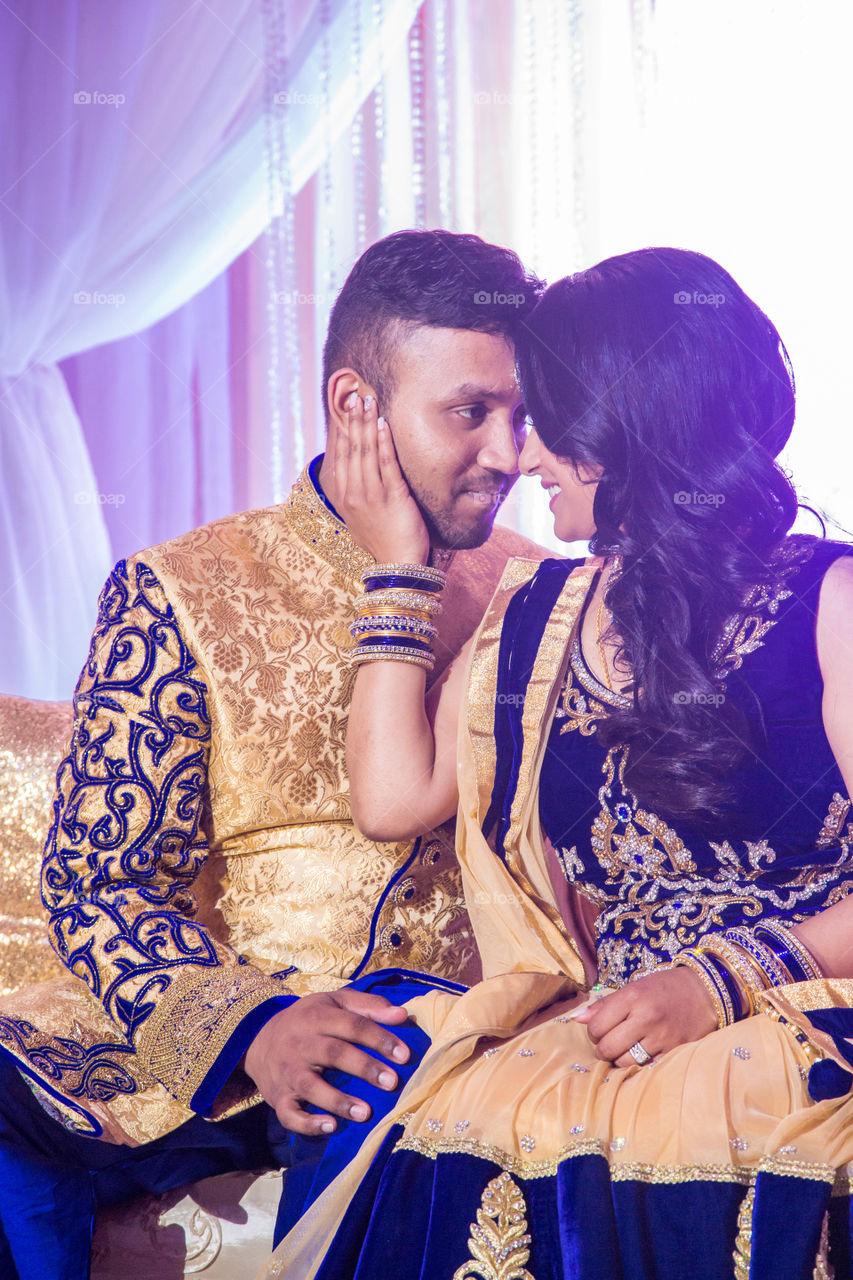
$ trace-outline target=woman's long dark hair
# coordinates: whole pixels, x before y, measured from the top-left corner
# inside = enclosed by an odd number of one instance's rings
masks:
[[[771,581],[770,556],[792,527],[798,506],[794,488],[775,460],[791,434],[795,410],[794,379],[788,355],[772,322],[717,263],[702,254],[670,248],[650,248],[617,256],[551,286],[536,305],[518,341],[519,373],[528,413],[544,445],[561,458],[602,468],[593,508],[596,531],[590,547],[596,555],[622,554],[623,569],[606,596],[620,653],[634,675],[634,706],[606,718],[597,735],[604,745],[629,744],[624,783],[642,803],[705,827],[726,810],[731,798],[722,778],[743,756],[748,737],[745,720],[730,700],[720,699],[711,657],[725,624],[754,585]]]

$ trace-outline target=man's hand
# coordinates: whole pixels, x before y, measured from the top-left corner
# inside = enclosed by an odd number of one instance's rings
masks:
[[[407,1020],[406,1010],[377,995],[344,989],[333,993],[319,993],[303,996],[287,1009],[275,1014],[262,1028],[245,1054],[244,1068],[286,1129],[308,1135],[332,1132],[336,1126],[333,1115],[364,1122],[371,1114],[369,1105],[334,1088],[323,1079],[322,1071],[334,1067],[390,1091],[398,1086],[397,1073],[354,1046],[362,1045],[402,1064],[409,1058],[409,1048],[381,1024],[401,1024]],[[310,1103],[331,1114],[311,1115],[302,1109],[301,1103]]]
[[[716,1029],[716,1017],[711,999],[698,976],[685,966],[678,966],[628,983],[613,993],[597,1001],[575,1016],[574,1020],[586,1025],[591,1039],[596,1046],[596,1057],[620,1067],[630,1066],[636,1061],[629,1052],[630,1046],[639,1042],[652,1058],[682,1043],[698,1040]]]

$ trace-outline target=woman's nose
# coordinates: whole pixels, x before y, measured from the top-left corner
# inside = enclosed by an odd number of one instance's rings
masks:
[[[531,427],[518,458],[519,471],[525,475],[532,475],[540,464],[539,441],[534,428]]]

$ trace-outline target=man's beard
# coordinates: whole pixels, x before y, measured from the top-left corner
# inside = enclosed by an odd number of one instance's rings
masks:
[[[451,509],[444,509],[430,492],[416,485],[406,476],[407,482],[427,528],[431,548],[452,551],[473,549],[483,545],[490,537],[500,502],[491,507],[484,507],[480,516],[464,520]],[[501,490],[503,499],[513,485],[504,474],[483,481],[483,490]],[[471,483],[470,488],[477,487]]]

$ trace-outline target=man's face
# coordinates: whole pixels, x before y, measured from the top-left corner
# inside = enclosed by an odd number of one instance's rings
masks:
[[[394,357],[396,388],[390,404],[378,407],[389,423],[401,468],[424,517],[432,546],[459,549],[479,546],[487,540],[500,505],[518,477],[518,453],[524,442],[525,416],[516,379],[512,346],[503,336],[458,329],[419,327],[404,338]]]

